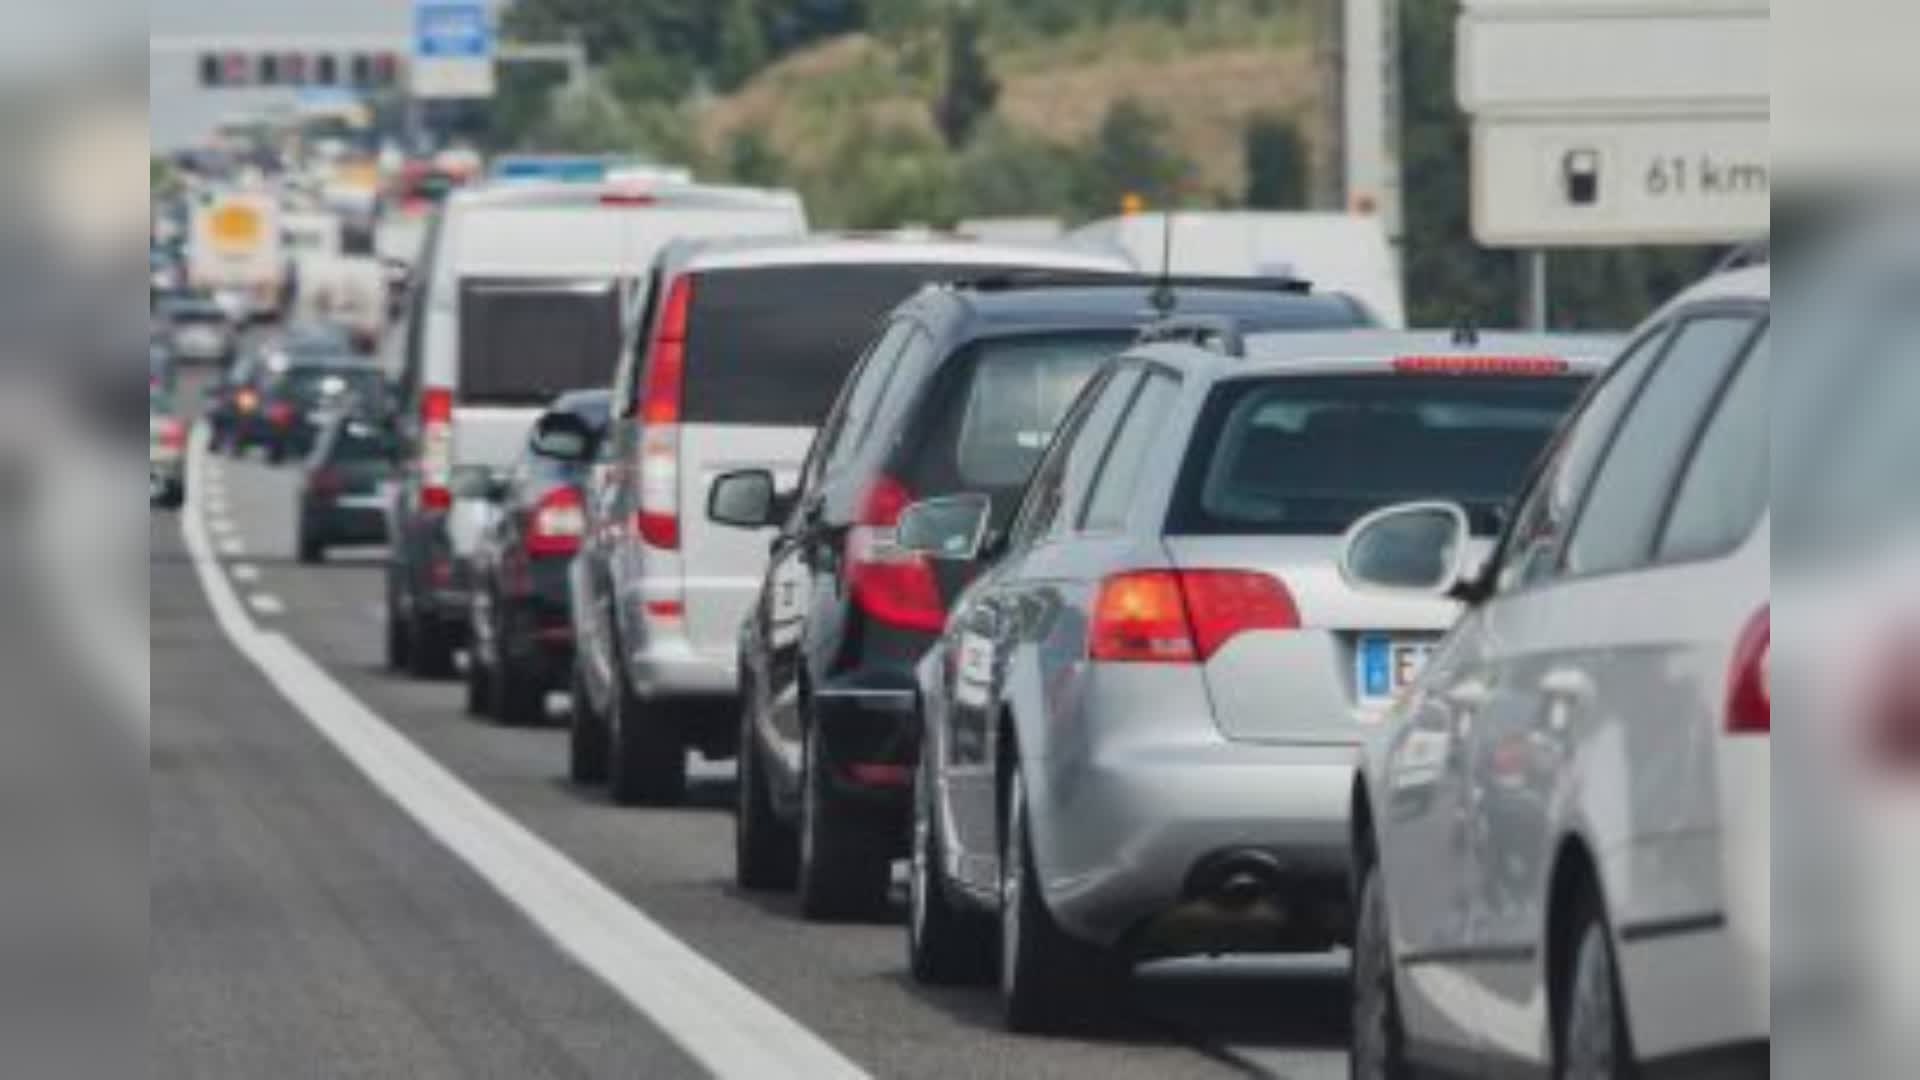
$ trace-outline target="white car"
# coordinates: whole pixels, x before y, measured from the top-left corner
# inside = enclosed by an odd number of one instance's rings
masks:
[[[1355,795],[1354,1076],[1394,1078],[1432,1067],[1477,1075],[1622,1076],[1666,1066],[1685,1076],[1767,1074],[1771,1033],[1770,690],[1770,271],[1758,266],[1720,275],[1698,286],[1647,322],[1546,453],[1493,556],[1463,581],[1469,539],[1460,509],[1440,503],[1391,508],[1355,525],[1342,556],[1343,572],[1357,586],[1454,594],[1469,607],[1366,751]]]

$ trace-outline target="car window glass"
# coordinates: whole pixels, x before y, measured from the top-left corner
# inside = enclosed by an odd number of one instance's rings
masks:
[[[855,367],[820,433],[815,452],[817,460],[811,464],[821,472],[831,472],[850,459],[856,434],[862,430],[876,400],[886,372],[912,332],[911,324],[896,322],[886,328]]]
[[[1045,522],[1035,539],[1042,540],[1057,538],[1067,533],[1071,527],[1070,515],[1062,512],[1067,506],[1082,506],[1095,474],[1115,436],[1122,417],[1133,399],[1140,380],[1138,367],[1122,367],[1108,383],[1097,400],[1093,402],[1064,458]]]
[[[1502,545],[1496,588],[1500,593],[1522,588],[1548,577],[1556,563],[1560,548],[1600,454],[1652,363],[1661,355],[1670,337],[1670,327],[1663,327],[1643,337],[1616,361],[1587,397],[1548,453],[1549,457],[1514,517]]]
[[[1609,573],[1641,566],[1649,559],[1655,532],[1685,452],[1699,430],[1702,419],[1754,329],[1755,319],[1745,316],[1711,316],[1691,319],[1680,327],[1659,366],[1626,415],[1593,482],[1567,547],[1564,569],[1571,575]]]
[[[875,432],[877,422],[884,416],[891,416],[897,409],[901,388],[916,381],[907,376],[910,369],[917,368],[931,347],[931,337],[925,330],[914,325],[899,349],[878,375],[878,386],[860,429],[855,433],[852,442],[852,454],[856,456],[867,448]]]
[[[1673,506],[1659,552],[1662,562],[1713,558],[1733,550],[1751,534],[1767,507],[1770,491],[1770,339],[1764,336],[1750,353],[1722,399],[1695,452]]]
[[[1180,383],[1174,376],[1156,371],[1149,374],[1121,424],[1119,432],[1106,456],[1082,514],[1081,527],[1084,531],[1116,530],[1122,527],[1138,486],[1147,451],[1153,444],[1179,395]]]
[[[1061,504],[1067,466],[1094,410],[1109,402],[1123,400],[1132,383],[1130,371],[1110,371],[1095,378],[1069,412],[1029,484],[1011,531],[1010,548],[1023,549],[1038,543],[1049,534]]]

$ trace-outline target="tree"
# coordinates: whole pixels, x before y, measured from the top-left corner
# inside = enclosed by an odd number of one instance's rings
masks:
[[[981,47],[981,22],[979,14],[970,6],[954,8],[946,23],[946,67],[943,87],[935,104],[934,121],[949,147],[958,150],[968,143],[981,122],[997,105],[1000,89]]]
[[[714,67],[715,82],[721,90],[730,91],[744,84],[767,63],[769,48],[761,17],[754,0],[726,0],[718,32],[718,51]]]
[[[1089,147],[1084,168],[1082,206],[1098,217],[1117,212],[1129,196],[1138,196],[1155,209],[1175,206],[1191,167],[1170,145],[1170,122],[1135,99],[1127,98],[1115,102],[1108,110]]]
[[[786,163],[761,130],[754,128],[742,128],[731,135],[727,143],[725,166],[728,177],[737,183],[765,187],[779,186],[788,183]]]
[[[1250,119],[1245,136],[1248,176],[1245,204],[1254,209],[1288,210],[1305,208],[1307,201],[1308,155],[1297,125],[1288,118],[1270,113],[1261,113]]]

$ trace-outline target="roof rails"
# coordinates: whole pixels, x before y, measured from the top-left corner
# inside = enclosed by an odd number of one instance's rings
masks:
[[[1180,343],[1217,352],[1224,356],[1238,359],[1246,356],[1245,338],[1238,320],[1227,315],[1192,315],[1171,317],[1143,328],[1136,343],[1142,345]]]
[[[988,292],[1000,292],[1030,289],[1086,287],[1120,287],[1224,290],[1266,293],[1305,294],[1311,291],[1311,284],[1305,280],[1283,277],[1239,277],[1191,275],[1170,277],[1126,271],[1066,271],[1036,268],[1032,270],[1018,269],[998,269],[977,277],[955,279],[948,287]]]
[[[1758,266],[1770,265],[1770,237],[1763,237],[1740,245],[1731,250],[1715,269],[1716,274]]]

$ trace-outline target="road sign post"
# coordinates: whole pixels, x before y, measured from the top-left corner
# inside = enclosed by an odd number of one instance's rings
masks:
[[[495,33],[487,0],[414,0],[414,27],[410,85],[411,95],[417,99],[491,98],[495,88]]]

